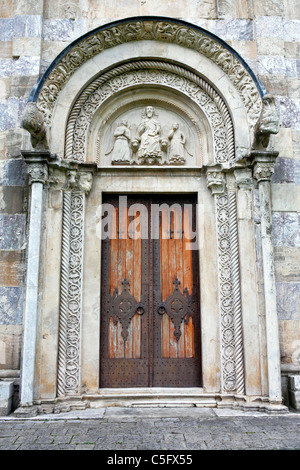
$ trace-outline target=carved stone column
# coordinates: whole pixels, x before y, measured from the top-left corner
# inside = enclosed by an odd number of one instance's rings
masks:
[[[30,154],[28,159],[24,156],[28,165],[29,183],[31,187],[30,200],[29,223],[29,231],[27,253],[27,267],[26,290],[24,318],[24,341],[22,360],[21,375],[20,396],[21,406],[31,406],[33,401],[34,377],[37,331],[39,280],[40,250],[42,220],[43,190],[44,184],[47,180],[48,176],[48,167],[45,161],[45,155],[37,155]]]
[[[276,298],[276,292],[274,266],[272,226],[271,196],[270,185],[270,179],[274,171],[274,163],[278,153],[263,151],[257,151],[252,153],[254,165],[254,175],[258,182],[259,189],[261,216],[261,230],[264,288],[266,325],[267,354],[268,362],[268,374],[269,396],[270,400],[274,402],[281,402],[282,398],[281,389],[280,361],[279,337]]]
[[[68,395],[78,395],[80,392],[80,355],[82,296],[83,244],[84,219],[85,207],[85,196],[90,191],[93,177],[92,171],[70,170],[67,175],[68,187],[64,192],[63,203],[62,244],[60,302],[58,366],[57,377],[57,396],[62,397]]]
[[[240,296],[241,306],[240,319],[243,330],[239,338],[242,343],[241,347],[244,357],[244,369],[245,375],[244,380],[245,394],[248,396],[262,395],[261,373],[263,352],[260,342],[261,335],[260,326],[259,308],[257,290],[258,281],[257,276],[255,229],[253,218],[253,177],[251,168],[236,168],[234,171],[236,190],[235,191],[236,207],[237,227],[239,236],[238,241],[240,281]]]

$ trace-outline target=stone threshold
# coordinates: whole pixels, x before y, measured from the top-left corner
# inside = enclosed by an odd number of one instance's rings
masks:
[[[94,410],[109,407],[140,408],[164,408],[168,407],[173,408],[188,408],[192,407],[201,408],[211,408],[273,413],[287,413],[289,409],[280,402],[272,402],[266,397],[249,397],[242,395],[226,394],[204,393],[202,388],[129,388],[127,389],[100,389],[97,393],[78,396],[70,396],[34,401],[32,405],[25,406],[21,406],[14,412],[14,416],[19,418],[31,417],[43,414],[56,414],[79,410],[94,409]]]

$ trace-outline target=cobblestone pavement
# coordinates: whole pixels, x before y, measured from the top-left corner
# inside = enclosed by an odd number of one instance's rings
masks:
[[[96,410],[89,409],[84,411],[67,413],[56,415],[40,415],[34,418],[16,418],[12,415],[0,418],[0,450],[112,450],[116,451],[129,450],[133,451],[146,450],[156,451],[189,450],[271,450],[280,449],[287,450],[300,449],[300,413],[292,412],[273,414],[199,408],[105,408]]]

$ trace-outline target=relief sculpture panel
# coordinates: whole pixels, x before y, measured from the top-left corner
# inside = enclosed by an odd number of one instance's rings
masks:
[[[115,165],[182,165],[187,164],[191,166],[196,165],[195,152],[196,154],[196,141],[193,131],[184,118],[178,115],[173,111],[157,107],[157,106],[148,105],[143,107],[139,106],[133,109],[125,111],[112,122],[107,124],[100,132],[98,137],[100,142],[98,160],[100,166]],[[103,156],[102,149],[105,149]]]

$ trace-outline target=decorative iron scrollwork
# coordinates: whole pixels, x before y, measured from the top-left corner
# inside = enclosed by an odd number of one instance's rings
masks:
[[[121,334],[125,343],[129,335],[128,330],[131,320],[136,313],[140,315],[144,314],[145,309],[143,304],[139,302],[132,296],[128,290],[129,284],[128,280],[125,278],[122,282],[123,290],[119,296],[118,293],[118,289],[116,288],[111,299],[111,316],[114,320],[115,325],[119,320],[122,326],[122,330]]]
[[[167,301],[161,303],[158,308],[158,313],[162,316],[165,312],[170,317],[175,327],[174,335],[177,341],[179,341],[181,334],[181,326],[183,319],[187,325],[188,324],[189,318],[194,316],[194,297],[193,292],[191,296],[190,296],[186,287],[182,294],[179,288],[180,282],[177,278],[173,281],[175,287],[173,293],[165,300]]]

